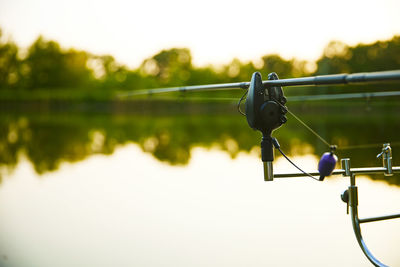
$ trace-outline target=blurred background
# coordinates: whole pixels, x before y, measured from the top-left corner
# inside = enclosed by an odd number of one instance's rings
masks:
[[[400,69],[400,3],[396,1],[236,1],[54,1],[0,0],[0,266],[301,266],[369,266],[353,235],[350,219],[339,196],[350,182],[342,177],[330,177],[321,184],[305,177],[264,183],[259,148],[260,134],[250,129],[245,118],[237,112],[237,103],[244,92],[240,90],[212,92],[178,93],[133,97],[118,97],[123,93],[143,89],[177,86],[249,81],[253,72],[260,71],[265,79],[268,73],[275,72],[282,78]],[[392,143],[394,166],[400,165],[400,110],[399,97],[287,102],[287,106],[329,142],[338,145],[338,158],[351,157],[353,167],[374,167],[383,164],[376,157],[384,142]],[[397,213],[400,209],[400,182],[399,175],[360,177],[360,217]],[[288,114],[288,122],[274,133],[286,153],[305,170],[316,170],[320,155],[329,149]],[[400,221],[393,220],[362,226],[366,242],[377,257],[391,266],[400,266],[400,257],[396,248],[400,243]],[[399,82],[343,86],[293,87],[284,90],[286,96],[392,91],[400,90]],[[278,156],[274,164],[276,172],[296,171]]]

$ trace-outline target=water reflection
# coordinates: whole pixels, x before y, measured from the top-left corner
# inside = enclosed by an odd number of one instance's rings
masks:
[[[256,155],[240,152],[233,161],[228,154],[217,149],[194,148],[188,165],[175,167],[157,160],[135,143],[118,148],[112,155],[94,155],[75,164],[61,162],[57,172],[45,172],[39,180],[33,164],[22,158],[9,179],[5,179],[0,189],[0,256],[0,265],[7,267],[41,266],[217,266],[369,266],[368,262],[361,252],[353,235],[350,219],[345,213],[345,206],[338,196],[348,185],[348,181],[340,177],[328,179],[321,183],[306,178],[286,179],[265,183],[262,178],[262,170]],[[357,182],[360,188],[360,216],[378,215],[398,210],[400,199],[400,188],[360,177]],[[378,257],[391,266],[399,265],[400,261],[396,248],[400,242],[399,221],[377,223],[376,227],[365,229],[364,236],[372,250]],[[295,161],[303,162],[305,169],[312,169],[318,160],[314,155],[294,157]],[[292,169],[282,158],[276,161],[276,170]]]
[[[188,164],[191,154],[191,149],[198,146],[210,148],[215,147],[225,151],[234,159],[240,151],[259,151],[260,134],[248,128],[245,118],[237,113],[234,105],[192,103],[188,104],[180,103],[150,101],[145,104],[132,103],[136,108],[134,112],[116,107],[86,112],[42,112],[20,111],[0,113],[0,163],[3,169],[3,177],[6,169],[12,170],[16,165],[20,154],[25,155],[32,163],[36,172],[40,174],[57,169],[62,161],[77,162],[93,154],[111,154],[118,146],[131,142],[139,144],[143,151],[151,154],[159,160],[174,165]],[[289,107],[306,121],[313,128],[332,143],[338,144],[340,149],[353,146],[353,149],[338,150],[338,157],[351,157],[353,166],[380,166],[381,162],[374,157],[380,151],[382,143],[393,142],[394,165],[399,165],[400,161],[396,151],[400,150],[398,132],[400,122],[397,115],[400,108],[387,102],[383,105],[378,102],[369,104],[348,102],[334,105],[315,105],[305,104]],[[320,155],[328,149],[290,116],[289,122],[275,133],[284,151],[291,155],[300,155],[309,154]],[[395,176],[383,178],[392,184],[400,184],[399,179]],[[373,178],[380,179],[381,175]]]

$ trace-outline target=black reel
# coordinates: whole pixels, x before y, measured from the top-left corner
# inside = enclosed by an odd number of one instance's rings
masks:
[[[263,84],[261,74],[258,72],[254,72],[252,76],[246,101],[246,116],[249,126],[255,130],[261,131],[262,135],[261,148],[262,160],[264,164],[264,177],[267,182],[273,180],[272,163],[274,159],[273,146],[271,134],[274,130],[278,128],[288,120],[285,115],[287,112],[285,105],[287,101],[285,97],[281,86],[273,86],[265,88]],[[279,80],[278,75],[273,72],[268,75],[268,80]]]

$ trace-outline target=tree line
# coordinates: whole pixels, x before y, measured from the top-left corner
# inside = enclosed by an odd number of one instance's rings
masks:
[[[114,90],[129,90],[160,87],[227,82],[248,81],[254,71],[261,71],[264,75],[273,71],[279,74],[280,78],[299,77],[307,75],[315,75],[399,69],[400,65],[400,36],[394,36],[391,40],[379,41],[369,44],[361,44],[350,46],[338,41],[332,41],[326,47],[321,57],[314,63],[294,59],[285,59],[276,54],[264,55],[256,61],[243,62],[238,59],[233,59],[230,63],[217,68],[211,65],[203,67],[193,66],[191,51],[187,48],[174,48],[161,51],[149,58],[145,59],[137,69],[131,69],[124,65],[117,62],[112,55],[96,55],[89,52],[73,49],[64,49],[55,40],[48,40],[40,36],[26,49],[21,49],[10,39],[6,39],[0,30],[0,89],[28,90],[65,88],[73,90],[85,89]]]

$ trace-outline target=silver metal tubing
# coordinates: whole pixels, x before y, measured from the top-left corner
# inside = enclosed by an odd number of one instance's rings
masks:
[[[273,181],[274,176],[273,171],[273,162],[271,161],[265,161],[267,162],[263,162],[264,176],[264,180],[267,181]]]
[[[351,169],[350,171],[351,167],[350,160],[349,158],[343,158],[345,159],[341,159],[341,166],[344,171],[344,176],[351,176]]]
[[[359,219],[359,223],[365,223],[377,221],[386,220],[391,219],[400,218],[400,214],[391,214],[393,215],[389,215],[374,217]]]
[[[374,257],[373,255],[366,245],[365,241],[363,239],[361,232],[361,230],[358,217],[357,205],[352,205],[354,206],[350,206],[350,209],[352,224],[355,235],[361,249],[368,259],[374,266],[381,267],[385,267],[388,266],[384,264]]]
[[[351,167],[350,172],[354,174],[369,174],[380,173],[384,173],[387,169],[383,167],[375,167],[367,168],[369,167],[365,168],[352,168]],[[290,178],[303,177],[307,176],[306,174],[298,172],[294,173],[276,173],[274,174],[274,178]],[[335,169],[332,173],[331,175],[343,175],[345,174],[345,170],[341,169]],[[400,167],[393,167],[392,169],[393,173],[400,173]],[[318,171],[313,171],[315,172],[309,172],[310,175],[314,176],[318,176],[320,175]]]
[[[295,172],[297,173],[276,173],[274,174],[274,178],[291,178],[304,177],[309,176],[305,174],[300,172]],[[338,169],[337,169],[332,172],[332,175],[340,175],[344,174],[344,170]],[[314,172],[309,172],[307,173],[313,176],[320,176],[320,174],[318,171],[312,171]]]
[[[350,214],[352,222],[353,229],[357,240],[361,249],[371,263],[375,266],[381,267],[385,267],[387,265],[385,265],[373,256],[373,255],[366,245],[364,241],[362,236],[361,231],[358,215],[358,193],[357,186],[355,186],[352,181],[352,185],[349,186],[347,191],[349,196],[348,203],[350,207]],[[355,181],[355,176],[351,174],[351,180]]]
[[[366,245],[362,237],[360,224],[363,223],[378,221],[392,219],[396,218],[400,218],[400,214],[396,214],[360,219],[358,216],[358,192],[356,184],[356,173],[360,174],[373,173],[378,173],[387,174],[391,170],[394,172],[400,172],[400,167],[393,167],[392,169],[391,163],[392,161],[390,144],[388,143],[383,145],[382,152],[376,157],[385,156],[391,156],[383,160],[383,167],[379,168],[360,168],[354,169],[350,168],[350,159],[341,159],[341,165],[344,170],[344,176],[349,177],[350,179],[350,185],[346,191],[342,194],[342,200],[347,203],[347,208],[351,207],[350,208],[351,219],[354,232],[358,243],[361,249],[370,262],[375,266],[381,267],[385,267],[386,265],[379,261],[371,252]],[[390,163],[389,166],[384,163]],[[346,200],[346,192],[348,197]],[[384,162],[387,160],[389,162]]]
[[[386,168],[386,172],[383,174],[386,176],[391,176],[393,175],[392,164],[392,150],[390,146],[390,143],[385,143],[387,144],[383,144],[382,155],[383,162],[383,166]]]

